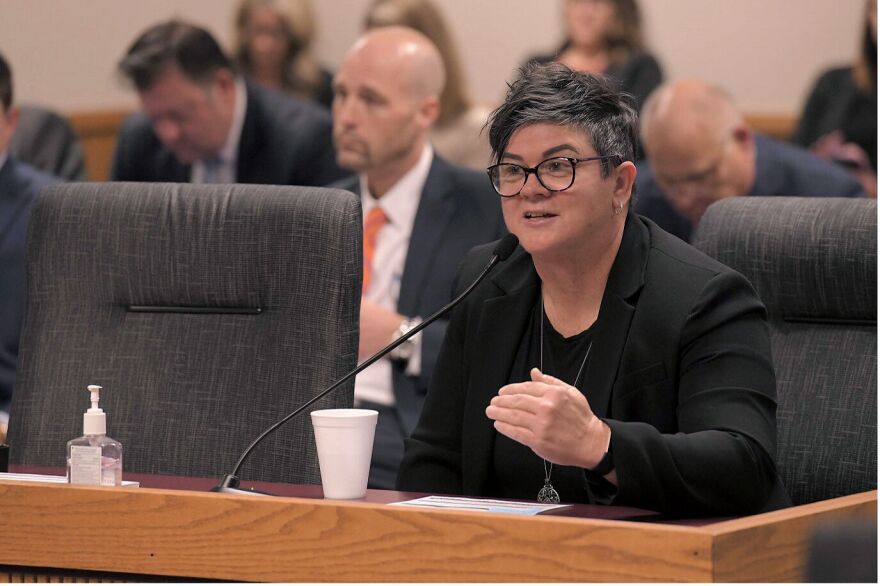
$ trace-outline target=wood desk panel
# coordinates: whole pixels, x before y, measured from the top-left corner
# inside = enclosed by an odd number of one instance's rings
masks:
[[[803,581],[807,577],[803,574],[807,561],[807,545],[815,527],[826,522],[845,519],[861,520],[877,519],[877,495],[876,490],[754,516],[714,524],[705,528],[714,536],[714,553],[715,563],[713,581],[730,582]]]
[[[141,488],[123,489],[41,485],[34,483],[1,482],[0,487],[0,526],[13,537],[0,550],[0,565],[50,567],[109,572],[232,580],[337,582],[488,581],[518,582],[581,581],[707,581],[730,579],[802,579],[802,554],[811,528],[818,520],[845,515],[865,516],[876,510],[876,491],[776,513],[694,527],[670,524],[546,516],[539,517],[416,509],[361,502],[329,501],[288,497],[268,498]]]

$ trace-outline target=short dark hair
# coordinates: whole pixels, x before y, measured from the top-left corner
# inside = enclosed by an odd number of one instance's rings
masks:
[[[634,160],[638,128],[638,116],[631,97],[614,89],[604,77],[575,71],[559,63],[528,64],[520,68],[518,78],[508,85],[508,90],[504,103],[491,113],[488,123],[490,143],[495,161],[498,162],[514,132],[520,128],[534,123],[552,123],[584,130],[599,156],[619,155],[619,160],[602,160],[602,177],[608,177],[614,164]]]
[[[177,20],[171,20],[151,27],[138,37],[121,60],[118,67],[122,74],[132,81],[137,89],[142,91],[150,88],[165,69],[170,65],[177,65],[189,79],[199,83],[206,82],[219,68],[234,71],[234,67],[213,36],[205,29]]]
[[[13,93],[12,74],[8,63],[2,54],[0,54],[0,102],[2,105],[4,110],[8,110],[12,104]]]

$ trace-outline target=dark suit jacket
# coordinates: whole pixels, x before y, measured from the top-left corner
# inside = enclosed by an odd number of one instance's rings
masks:
[[[435,155],[428,175],[415,218],[401,282],[397,311],[406,316],[426,317],[451,301],[453,284],[460,262],[473,246],[495,240],[506,233],[497,195],[485,174],[452,165]],[[407,435],[415,428],[448,321],[441,319],[422,331],[421,375],[417,377],[407,376],[404,366],[393,362],[393,383],[397,409],[401,416]],[[360,195],[359,180],[355,177],[336,185]]]
[[[20,109],[20,116],[16,129],[8,146],[8,152],[19,161],[59,178],[72,181],[81,181],[86,179],[86,169],[83,149],[79,138],[66,118],[51,110],[38,106],[21,104]]]
[[[775,381],[764,308],[747,279],[666,233],[651,222],[630,213],[619,252],[611,270],[594,332],[593,349],[585,374],[592,410],[612,427],[611,448],[619,482],[618,489],[591,472],[584,471],[584,490],[578,500],[633,506],[684,516],[742,514],[789,504],[776,473]],[[520,248],[453,313],[419,424],[407,443],[398,481],[399,489],[486,496],[496,433],[484,410],[493,396],[508,382],[515,355],[541,287],[530,256]],[[490,256],[491,245],[478,248],[466,258],[457,286],[467,284]]]
[[[756,133],[756,175],[754,184],[747,195],[762,196],[843,197],[865,197],[865,192],[853,175],[838,166],[823,160],[802,148],[777,141]],[[659,186],[649,162],[645,160],[638,164],[634,211],[651,219],[665,230],[686,241],[690,241],[694,226],[669,203],[666,195]]]
[[[317,104],[247,83],[247,106],[239,146],[237,173],[237,183],[322,186],[348,175],[336,165],[332,139],[332,125],[329,113]],[[180,163],[171,151],[162,145],[152,128],[149,118],[141,112],[127,118],[120,130],[111,174],[113,181],[184,182],[190,181],[191,166]]]
[[[0,410],[8,411],[15,377],[20,332],[24,306],[25,280],[26,233],[32,206],[40,189],[44,186],[56,182],[56,179],[10,157],[0,170]]]

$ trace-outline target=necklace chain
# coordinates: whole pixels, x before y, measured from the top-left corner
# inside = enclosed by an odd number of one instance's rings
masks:
[[[545,474],[544,485],[538,494],[537,500],[540,502],[557,504],[561,501],[558,493],[553,487],[551,483],[551,478],[553,466],[553,462],[548,463],[546,459],[542,459]],[[543,290],[542,288],[540,303],[541,307],[540,322],[539,345],[539,368],[544,374],[543,357],[543,345],[545,324],[544,323],[544,309]],[[574,380],[571,386],[576,387],[586,364],[592,347],[592,339],[591,339],[584,357]]]

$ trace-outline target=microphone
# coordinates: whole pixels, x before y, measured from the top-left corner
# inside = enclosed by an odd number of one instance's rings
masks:
[[[285,423],[383,357],[419,332],[453,308],[472,292],[496,264],[505,260],[511,255],[518,245],[518,238],[512,234],[507,234],[496,246],[489,262],[471,285],[457,297],[413,328],[389,344],[304,404],[271,426],[252,442],[244,451],[237,462],[231,474],[225,475],[218,486],[212,488],[211,492],[267,495],[252,489],[248,490],[239,489],[240,481],[238,474],[245,460],[254,449],[265,438]]]

